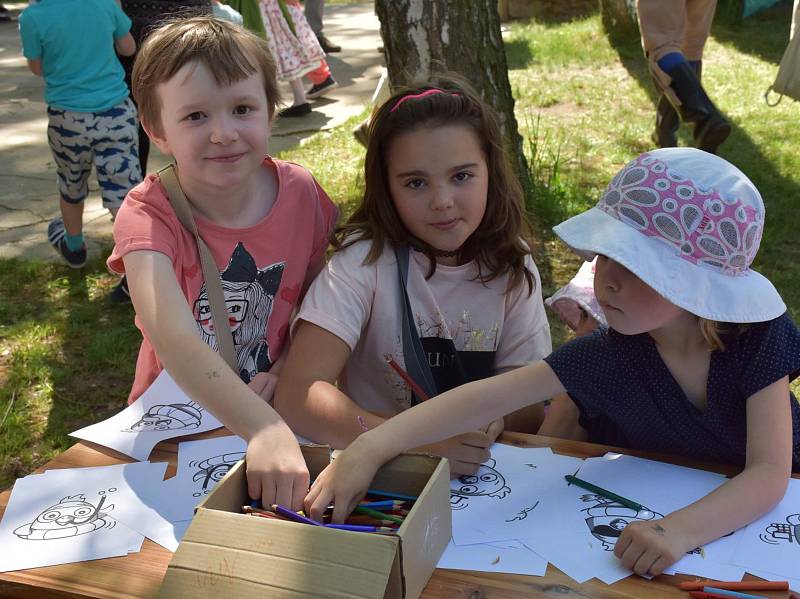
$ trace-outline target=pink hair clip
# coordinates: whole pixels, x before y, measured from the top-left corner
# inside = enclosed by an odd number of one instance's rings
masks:
[[[459,93],[451,92],[446,92],[440,89],[432,88],[420,93],[407,95],[402,97],[398,99],[394,106],[390,109],[390,113],[394,112],[401,106],[404,101],[411,99],[417,99],[425,97],[432,95],[441,94],[446,94],[454,96],[459,96]]]

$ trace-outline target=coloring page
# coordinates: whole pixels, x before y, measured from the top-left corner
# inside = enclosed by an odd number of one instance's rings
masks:
[[[733,555],[733,563],[745,567],[749,573],[754,569],[773,573],[785,577],[798,577],[800,573],[800,479],[790,479],[784,498],[767,514],[745,527]]]
[[[180,443],[178,447],[178,463],[176,475],[167,481],[169,485],[169,492],[161,495],[167,499],[162,513],[171,521],[187,520],[193,517],[195,507],[214,487],[236,463],[245,457],[246,441],[238,436],[226,436],[217,438]]]
[[[130,456],[138,460],[146,460],[154,446],[162,440],[207,431],[223,426],[212,414],[193,401],[183,392],[164,369],[138,400],[119,413],[104,421],[83,428],[72,433],[71,436],[100,444]]]
[[[547,562],[523,544],[517,541],[508,541],[490,544],[462,545],[455,545],[451,540],[440,559],[437,568],[489,572],[508,573],[541,576],[545,574],[547,567]]]
[[[32,475],[16,481],[6,510],[0,523],[0,571],[6,571],[83,561],[125,555],[141,546],[142,535],[116,520],[116,516],[126,499],[120,492],[120,466],[109,466],[117,471],[111,476],[97,468],[88,474],[79,468],[58,470],[58,476]]]
[[[521,539],[526,544],[530,541],[533,550],[558,567],[560,562],[577,571],[580,579],[588,573],[605,581],[618,580],[620,566],[613,554],[614,545],[625,527],[631,522],[656,520],[701,498],[725,482],[726,478],[718,474],[617,454],[608,454],[600,458],[586,459],[577,474],[579,478],[641,504],[641,510],[632,508],[562,480],[559,487],[542,497],[531,519],[537,535]],[[730,572],[729,561],[738,538],[735,533],[691,552],[676,564],[685,572]],[[579,555],[581,559],[574,563],[573,557]]]
[[[531,535],[535,531],[529,525],[531,514],[535,512],[539,497],[563,481],[564,475],[574,473],[583,460],[555,454],[548,448],[519,448],[503,444],[496,444],[491,447],[492,458],[480,467],[475,475],[460,477],[451,481],[451,504],[453,519],[453,540],[458,546],[517,539]]]
[[[182,525],[174,525],[161,514],[161,504],[167,488],[164,479],[167,463],[138,462],[129,464],[92,468],[75,469],[83,476],[101,478],[113,484],[116,489],[117,506],[114,512],[114,519],[173,552],[179,543],[179,534]],[[64,479],[64,470],[48,470],[42,477],[47,477],[50,485],[63,489],[68,482]]]

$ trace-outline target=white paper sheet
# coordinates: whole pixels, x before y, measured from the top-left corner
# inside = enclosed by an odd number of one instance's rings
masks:
[[[115,518],[127,499],[120,492],[121,466],[110,466],[103,470],[71,469],[55,470],[48,476],[33,475],[16,481],[0,527],[0,571],[5,571],[90,560],[125,555],[141,545],[142,536]]]
[[[223,426],[212,414],[189,398],[178,386],[164,369],[151,386],[142,394],[138,400],[119,413],[104,421],[91,425],[70,433],[71,436],[93,442],[113,449],[139,460],[146,460],[155,445],[159,442],[166,439],[198,433],[218,428]]]
[[[163,506],[162,513],[171,521],[187,520],[192,518],[196,506],[238,461],[244,458],[247,445],[245,440],[237,436],[226,436],[217,438],[180,443],[178,447],[178,463],[176,475],[168,481],[169,485],[167,493],[162,494],[161,499]]]
[[[584,460],[577,477],[641,504],[646,508],[637,511],[563,481],[561,487],[543,496],[531,519],[537,533],[529,546],[558,567],[560,562],[569,570],[564,573],[579,579],[589,574],[607,582],[619,579],[623,571],[612,553],[617,539],[628,522],[658,519],[695,501],[725,482],[725,478],[718,474],[617,454]],[[688,555],[678,562],[683,572],[735,574],[738,569],[730,567],[729,559],[737,542],[736,534],[707,545],[696,555]],[[581,556],[576,564],[575,555]]]
[[[518,541],[513,541],[494,544],[456,545],[451,541],[440,559],[437,568],[486,572],[507,573],[542,576],[546,573],[547,561]]]
[[[451,506],[453,514],[453,541],[459,545],[465,545],[523,538],[535,533],[535,529],[528,525],[532,513],[536,510],[539,497],[554,486],[562,484],[564,475],[573,473],[583,463],[580,459],[555,454],[548,448],[519,448],[496,443],[491,449],[492,457],[474,476],[464,476],[451,482]]]
[[[744,567],[751,573],[754,569],[773,573],[785,577],[797,577],[800,572],[800,479],[790,479],[785,496],[770,512],[747,526],[743,531],[732,558],[733,563]]]

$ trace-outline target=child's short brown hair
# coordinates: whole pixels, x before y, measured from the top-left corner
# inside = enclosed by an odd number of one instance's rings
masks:
[[[260,70],[263,77],[269,115],[272,119],[279,97],[275,64],[266,42],[243,28],[210,16],[199,16],[168,21],[151,33],[141,47],[136,58],[132,74],[132,92],[137,104],[140,117],[145,126],[160,133],[161,102],[156,90],[158,85],[169,80],[186,64],[195,61],[203,63],[210,71],[219,85],[229,85],[249,77]]]

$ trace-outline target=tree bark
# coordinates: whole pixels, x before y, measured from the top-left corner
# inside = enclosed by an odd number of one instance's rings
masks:
[[[385,48],[389,78],[392,87],[402,86],[448,71],[457,73],[468,80],[485,101],[497,111],[511,160],[527,193],[532,189],[530,177],[514,112],[514,101],[511,91],[497,5],[497,0],[376,0],[375,8],[381,23],[381,34]]]
[[[636,11],[635,0],[599,0],[599,6],[602,20],[605,30],[612,39],[623,40],[638,39],[639,34],[638,19]]]

